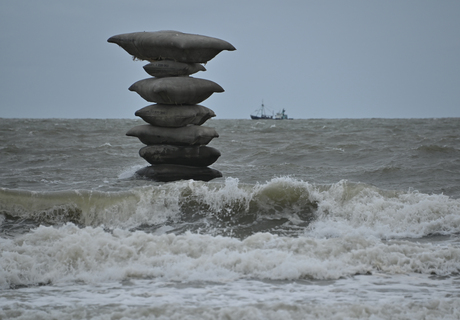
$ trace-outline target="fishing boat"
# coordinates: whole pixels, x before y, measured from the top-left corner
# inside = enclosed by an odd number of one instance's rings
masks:
[[[288,118],[288,116],[285,112],[285,111],[284,107],[281,112],[276,113],[276,115],[272,116],[266,114],[265,109],[263,102],[262,101],[261,108],[255,111],[256,115],[250,115],[252,120],[261,120],[259,119],[268,120],[292,120],[292,118]]]
[[[262,101],[261,108],[255,111],[256,113],[256,115],[250,115],[252,120],[267,119],[273,119],[273,116],[270,116],[265,113],[265,108],[263,103]]]

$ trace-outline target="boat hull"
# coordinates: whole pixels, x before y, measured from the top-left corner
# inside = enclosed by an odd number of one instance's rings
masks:
[[[256,120],[271,120],[274,119],[270,116],[257,116],[251,115],[251,119]]]

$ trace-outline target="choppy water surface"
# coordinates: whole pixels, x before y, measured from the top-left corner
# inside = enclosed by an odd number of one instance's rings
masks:
[[[142,145],[136,138],[124,136],[128,129],[143,122],[139,120],[0,119],[0,319],[11,319],[266,319],[341,319],[352,318],[375,319],[460,319],[460,118],[443,119],[360,119],[265,121],[239,120],[210,120],[204,125],[215,127],[219,134],[209,145],[221,151],[222,155],[212,167],[225,175],[210,182],[186,181],[159,183],[135,178],[134,171],[148,164],[137,154]]]

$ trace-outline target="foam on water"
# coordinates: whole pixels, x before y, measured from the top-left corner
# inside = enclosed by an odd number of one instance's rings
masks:
[[[129,179],[135,175],[135,172],[144,167],[145,166],[139,165],[134,165],[136,166],[131,166],[127,168],[126,168],[121,172],[119,173],[118,178],[121,179]]]
[[[419,273],[426,274],[449,275],[460,272],[460,249],[458,245],[447,246],[399,240],[385,241],[372,237],[364,237],[355,235],[338,238],[321,239],[304,236],[296,238],[281,237],[267,233],[257,233],[243,240],[227,237],[194,234],[189,232],[181,235],[168,234],[156,235],[140,231],[132,232],[116,228],[111,234],[100,227],[79,228],[73,224],[69,223],[61,227],[42,227],[14,239],[0,239],[0,286],[4,288],[25,285],[82,281],[88,283],[98,283],[102,281],[118,281],[134,278],[160,278],[164,281],[178,281],[183,282],[204,281],[223,282],[241,279],[295,280],[304,279],[337,279],[358,274],[384,273],[391,274]]]
[[[460,232],[460,201],[443,195],[431,195],[419,193],[415,191],[386,191],[362,184],[352,184],[345,181],[341,181],[325,191],[312,190],[310,198],[318,202],[318,218],[308,227],[308,234],[318,237],[340,236],[350,234],[356,234],[374,236],[384,239],[409,237],[416,238],[434,234],[451,234]]]
[[[192,283],[185,291],[181,283],[136,279],[119,283],[99,283],[95,285],[75,284],[72,288],[56,286],[50,287],[33,287],[10,291],[8,296],[0,296],[0,318],[15,319],[176,319],[362,319],[455,319],[460,316],[460,298],[453,279],[435,280],[423,275],[402,275],[393,277],[390,281],[386,276],[373,277],[362,276],[334,281],[304,281],[290,282],[246,280],[221,283]],[[436,290],[438,286],[443,286],[444,290]]]
[[[374,236],[383,239],[406,238],[418,238],[435,234],[446,235],[460,233],[460,200],[439,194],[425,194],[410,190],[404,191],[383,190],[369,185],[349,182],[344,180],[331,185],[318,185],[288,177],[278,177],[264,183],[255,185],[239,183],[239,179],[227,178],[221,183],[205,183],[192,180],[138,187],[122,192],[109,192],[82,190],[55,192],[40,192],[0,189],[0,212],[8,215],[52,224],[70,222],[77,223],[83,226],[104,226],[110,228],[137,228],[142,225],[159,226],[166,223],[190,223],[194,219],[208,220],[207,230],[232,227],[235,232],[242,227],[246,220],[245,228],[253,227],[253,232],[258,232],[260,224],[277,221],[278,230],[296,230],[296,235],[303,234],[317,238],[338,237],[346,235]]]

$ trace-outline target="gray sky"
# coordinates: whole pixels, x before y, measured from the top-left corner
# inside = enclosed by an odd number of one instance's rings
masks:
[[[215,94],[201,104],[215,111],[217,118],[247,118],[264,102],[266,107],[276,112],[285,107],[290,118],[409,118],[460,117],[460,1],[390,0],[308,1],[238,0],[234,1],[202,0],[173,0],[163,1],[141,0],[36,0],[0,0],[0,7],[0,100],[0,118],[135,118],[134,111],[150,104],[136,93],[128,91],[130,84],[150,76],[141,68],[148,62],[134,60],[121,48],[106,41],[109,37],[117,34],[139,31],[173,30],[215,37],[228,41],[236,47],[236,51],[224,51],[206,64],[207,71],[198,73],[193,76],[211,80],[221,85],[226,92]]]

